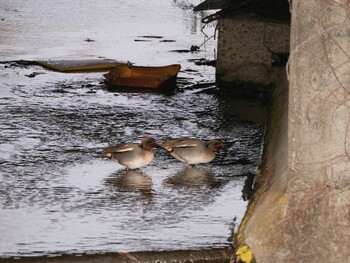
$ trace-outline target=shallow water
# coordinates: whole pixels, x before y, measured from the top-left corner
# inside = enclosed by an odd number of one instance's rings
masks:
[[[110,92],[103,83],[102,73],[84,73],[66,74],[49,71],[37,66],[23,66],[11,63],[0,63],[0,234],[0,257],[65,253],[166,250],[221,247],[227,247],[235,217],[239,223],[244,213],[246,204],[242,199],[242,191],[246,175],[255,172],[261,149],[261,142],[264,125],[264,113],[259,102],[238,100],[219,92],[215,84],[215,67],[194,64],[199,59],[215,60],[215,39],[211,38],[198,52],[173,52],[178,49],[188,51],[191,45],[199,45],[206,39],[202,33],[200,20],[206,13],[192,14],[191,5],[201,1],[170,1],[158,0],[149,5],[149,1],[32,1],[4,0],[0,6],[0,57],[1,61],[84,58],[108,58],[132,62],[139,65],[158,65],[179,62],[182,66],[176,88],[168,92],[152,93]],[[217,138],[225,142],[225,148],[212,163],[188,169],[159,148],[154,149],[156,157],[150,165],[126,174],[123,167],[104,158],[101,153],[104,147],[124,141],[138,141],[145,136],[151,136],[161,141],[168,137],[193,136],[204,139]],[[214,25],[204,29],[208,36],[214,33]],[[37,74],[34,78],[27,77],[33,73]]]

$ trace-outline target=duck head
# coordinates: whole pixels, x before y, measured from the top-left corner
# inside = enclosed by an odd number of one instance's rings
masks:
[[[141,142],[140,145],[141,148],[145,150],[152,150],[157,144],[155,139],[150,137],[144,137]]]
[[[223,149],[224,148],[224,144],[221,141],[214,139],[207,141],[207,145],[208,149],[214,152],[216,152]]]

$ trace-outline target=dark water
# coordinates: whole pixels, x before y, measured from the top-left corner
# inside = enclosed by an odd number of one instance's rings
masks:
[[[206,39],[202,32],[200,20],[206,13],[193,14],[190,7],[197,1],[153,1],[151,6],[148,1],[4,1],[0,2],[0,57],[2,61],[107,57],[119,60],[128,60],[139,65],[158,65],[179,62],[182,66],[176,89],[169,92],[151,93],[110,92],[103,83],[102,73],[86,73],[66,74],[49,71],[37,66],[23,66],[11,63],[0,63],[0,257],[64,253],[167,250],[217,247],[227,247],[234,219],[241,220],[246,204],[242,199],[242,191],[246,175],[255,172],[261,149],[261,142],[264,125],[264,114],[260,104],[254,101],[235,100],[230,95],[219,92],[215,84],[215,67],[194,64],[195,60],[215,60],[215,39],[211,39],[197,52],[173,52],[177,50],[188,51],[191,45],[199,45]],[[225,142],[225,148],[212,163],[185,170],[182,165],[159,148],[155,149],[156,158],[150,165],[127,174],[123,167],[102,157],[101,152],[104,147],[124,141],[138,141],[145,136],[151,136],[160,141],[168,137],[195,136],[203,139],[218,138]],[[209,37],[214,33],[214,26],[203,29]],[[33,78],[27,77],[33,73],[37,75]],[[95,40],[88,43],[87,38]]]

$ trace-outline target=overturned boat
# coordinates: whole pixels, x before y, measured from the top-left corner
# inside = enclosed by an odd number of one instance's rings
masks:
[[[177,64],[173,64],[164,66],[136,66],[129,64],[118,64],[107,73],[104,76],[108,85],[123,87],[146,88],[151,89],[155,89],[160,88],[176,79],[177,75],[181,68],[181,65]]]

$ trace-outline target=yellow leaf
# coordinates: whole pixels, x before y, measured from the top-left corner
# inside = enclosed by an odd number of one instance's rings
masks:
[[[236,261],[240,261],[246,263],[251,263],[253,258],[253,254],[251,250],[248,246],[244,245],[239,248],[236,253]]]

